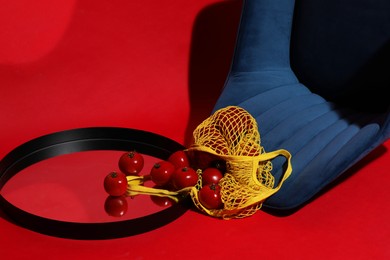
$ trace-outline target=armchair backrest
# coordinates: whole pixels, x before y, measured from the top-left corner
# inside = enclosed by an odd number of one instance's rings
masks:
[[[385,112],[389,107],[390,101],[389,96],[385,94],[390,88],[390,0],[385,0],[296,0],[294,14],[291,37],[291,66],[300,81],[312,91],[332,101],[343,103],[363,111]]]

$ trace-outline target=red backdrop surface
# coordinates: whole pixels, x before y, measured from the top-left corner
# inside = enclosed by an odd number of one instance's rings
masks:
[[[22,143],[49,133],[76,128],[96,126],[112,126],[142,129],[163,135],[185,145],[194,127],[209,115],[223,83],[229,68],[242,1],[195,0],[181,1],[168,0],[118,1],[66,0],[8,1],[0,0],[0,123],[0,158]],[[390,224],[390,207],[388,200],[390,141],[376,150],[350,171],[343,180],[294,214],[284,217],[277,217],[261,211],[246,219],[226,221],[212,218],[191,210],[170,224],[140,235],[108,240],[74,240],[49,236],[25,229],[13,223],[0,211],[0,259],[7,259],[147,259],[193,259],[197,258],[212,259],[254,258],[273,259],[390,259]]]

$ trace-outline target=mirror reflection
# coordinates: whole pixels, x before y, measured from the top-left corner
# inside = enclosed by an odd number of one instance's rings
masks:
[[[144,195],[138,195],[133,198],[127,197],[110,197],[104,189],[103,182],[108,173],[115,171],[119,171],[118,160],[125,151],[99,150],[72,153],[58,156],[38,162],[24,169],[10,179],[1,190],[3,197],[15,206],[32,214],[51,219],[69,222],[94,223],[120,221],[142,217],[161,211],[171,206],[173,202],[167,198]],[[153,166],[159,159],[155,157],[143,154],[144,160],[144,167],[139,175],[148,175]],[[144,186],[153,186],[153,182],[147,181]]]

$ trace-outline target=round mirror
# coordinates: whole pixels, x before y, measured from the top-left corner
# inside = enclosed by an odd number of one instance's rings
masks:
[[[185,147],[167,138],[148,132],[133,129],[115,128],[84,128],[55,133],[35,139],[17,148],[6,156],[0,163],[0,186],[1,190],[0,205],[7,214],[20,225],[38,232],[56,236],[83,239],[101,239],[128,236],[149,231],[169,223],[184,213],[187,208],[185,203],[175,203],[167,198],[144,195],[138,195],[134,197],[109,197],[104,189],[103,182],[106,175],[113,171],[119,171],[118,164],[119,158],[124,152],[134,150],[140,152],[144,158],[144,165],[141,175],[147,175],[154,164],[160,160],[165,159],[173,152]],[[146,181],[145,186],[153,186],[152,181]]]

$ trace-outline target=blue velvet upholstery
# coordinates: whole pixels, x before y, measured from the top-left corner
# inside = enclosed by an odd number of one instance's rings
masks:
[[[261,137],[261,143],[266,151],[285,149],[291,152],[293,172],[279,192],[265,201],[264,207],[280,211],[296,209],[303,205],[364,157],[390,137],[390,97],[386,94],[390,87],[390,1],[386,0],[365,1],[361,0],[346,0],[342,1],[330,0],[244,0],[233,61],[222,92],[213,110],[230,105],[238,105],[249,111],[257,120]],[[277,179],[282,175],[284,161],[282,157],[273,161],[274,168],[273,173]]]

